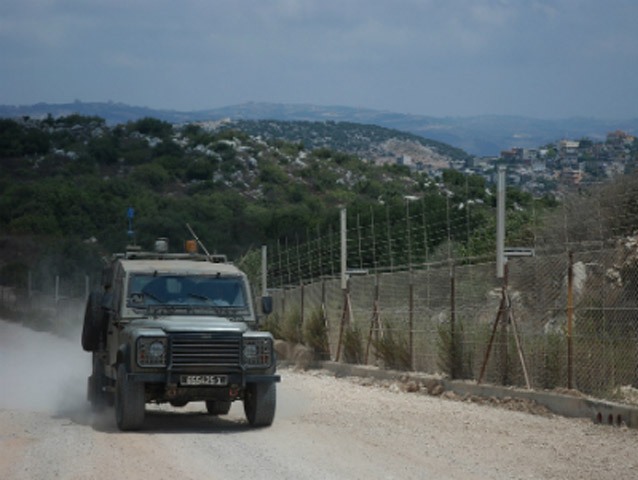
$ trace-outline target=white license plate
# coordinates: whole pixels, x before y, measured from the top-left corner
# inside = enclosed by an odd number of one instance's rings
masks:
[[[195,386],[223,386],[227,385],[228,381],[228,377],[225,375],[182,375],[180,378],[180,382],[182,385]]]

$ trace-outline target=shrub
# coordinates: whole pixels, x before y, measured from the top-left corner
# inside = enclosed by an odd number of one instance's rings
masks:
[[[260,330],[270,332],[273,336],[273,337],[277,339],[281,339],[281,323],[279,315],[276,313],[267,316],[263,321],[260,326]]]
[[[344,332],[342,350],[343,348],[343,360],[347,363],[362,363],[364,358],[364,351],[359,328],[356,326],[351,326],[345,327]]]
[[[303,338],[304,344],[311,348],[315,353],[317,358],[323,360],[328,359],[330,356],[328,337],[328,331],[325,322],[324,315],[320,309],[317,309],[311,312],[310,316],[303,325]]]
[[[292,343],[302,343],[301,324],[301,316],[299,311],[295,309],[285,314],[281,323],[279,332],[282,339]]]
[[[438,327],[438,337],[437,346],[439,362],[439,368],[452,378],[472,378],[473,366],[473,352],[464,342],[464,323],[457,320],[455,333],[453,339],[450,329],[449,323],[440,324]]]
[[[403,335],[396,337],[391,328],[387,324],[384,330],[384,335],[373,341],[372,343],[375,349],[375,356],[383,361],[386,368],[398,370],[412,370],[411,359],[411,354],[408,341]]]
[[[546,389],[552,389],[563,385],[566,377],[563,371],[563,359],[567,356],[565,351],[566,347],[565,337],[559,333],[552,333],[542,337],[544,344],[543,366],[541,382],[541,386]]]

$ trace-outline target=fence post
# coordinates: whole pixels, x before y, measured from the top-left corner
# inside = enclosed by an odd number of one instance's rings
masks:
[[[303,329],[305,314],[305,294],[304,283],[302,280],[300,283],[300,323],[299,328],[300,338],[302,338],[303,334]]]
[[[573,389],[573,341],[572,337],[573,317],[574,306],[573,303],[573,252],[569,251],[567,293],[567,389]]]
[[[366,347],[364,362],[367,366],[369,360],[369,356],[370,346],[372,342],[373,332],[375,337],[375,342],[378,342],[379,338],[380,325],[379,302],[379,275],[378,271],[375,275],[374,293],[373,304],[373,308],[371,317],[370,321],[370,325]]]
[[[342,343],[344,339],[344,332],[347,323],[349,325],[351,321],[351,308],[349,288],[349,279],[346,282],[346,287],[343,291],[343,308],[339,331],[337,350],[336,357],[335,361],[339,363],[342,350]]]
[[[262,297],[268,296],[268,287],[267,283],[268,279],[268,253],[266,245],[262,245],[261,250],[261,286],[262,290],[261,293]]]
[[[455,379],[458,373],[456,368],[457,360],[456,337],[456,310],[455,287],[455,267],[453,262],[450,271],[450,375],[451,379]]]
[[[410,273],[409,294],[409,353],[410,369],[414,371],[414,283],[412,279],[412,275]]]
[[[286,308],[286,287],[284,286],[282,287],[281,306],[281,319],[283,319],[285,318]]]
[[[411,201],[406,199],[406,228],[407,232],[408,254],[409,280],[409,354],[410,370],[414,370],[414,281],[412,267],[412,252],[411,229],[409,207]]]
[[[342,208],[340,212],[340,282],[344,300],[337,347],[336,358],[336,362],[339,362],[342,348],[342,343],[344,332],[345,324],[350,322],[350,317],[349,313],[351,308],[349,290],[349,279],[347,273],[347,212],[345,208]]]
[[[325,326],[327,330],[329,329],[327,313],[326,304],[326,289],[325,278],[321,278],[321,310],[324,323]]]
[[[501,329],[500,336],[501,348],[500,353],[501,369],[501,385],[509,385],[509,367],[508,322],[503,316],[509,311],[509,300],[507,295],[509,276],[509,266],[506,260],[503,263],[503,293],[505,300],[502,304],[500,313],[501,317]]]

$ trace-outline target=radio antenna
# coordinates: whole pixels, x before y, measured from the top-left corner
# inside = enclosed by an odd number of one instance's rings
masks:
[[[189,231],[198,244],[202,249],[205,253],[210,260],[211,256],[210,254],[204,245],[200,240],[191,227],[187,222],[186,225]]]

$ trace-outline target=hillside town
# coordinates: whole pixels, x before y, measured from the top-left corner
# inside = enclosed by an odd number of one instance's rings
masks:
[[[464,158],[453,158],[448,155],[441,155],[436,148],[427,147],[416,142],[402,141],[386,142],[376,149],[383,154],[365,156],[373,163],[380,164],[393,163],[436,178],[440,177],[444,169],[449,168],[466,173],[480,175],[493,184],[497,165],[506,165],[508,174],[507,183],[539,197],[548,193],[559,196],[572,189],[599,183],[617,176],[634,171],[638,163],[638,141],[636,137],[620,130],[607,133],[605,141],[596,141],[586,138],[578,140],[565,139],[536,148],[514,147],[503,151],[497,156],[468,156]]]
[[[492,175],[496,164],[505,164],[508,168],[508,184],[515,185],[532,194],[540,195],[550,192],[560,195],[564,191],[586,185],[595,184],[610,178],[633,171],[638,163],[638,142],[636,137],[619,130],[607,134],[605,142],[595,142],[589,139],[573,140],[564,139],[540,148],[513,148],[501,152],[499,157],[474,157],[467,164],[468,171],[484,175]]]

